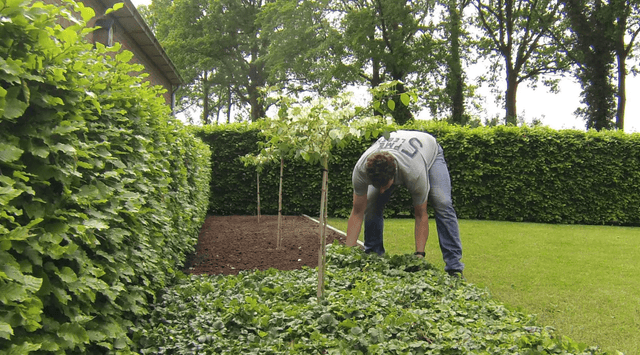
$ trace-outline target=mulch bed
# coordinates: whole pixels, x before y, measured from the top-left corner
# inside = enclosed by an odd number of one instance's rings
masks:
[[[243,270],[265,270],[271,268],[282,270],[288,270],[299,269],[303,266],[314,268],[318,266],[318,252],[320,244],[319,223],[304,216],[282,216],[282,247],[277,249],[278,216],[262,215],[258,223],[258,216],[208,216],[200,232],[195,252],[188,256],[183,272],[194,274],[213,274],[236,275]],[[346,237],[339,233],[327,228],[326,244],[332,244],[336,238],[344,245]]]

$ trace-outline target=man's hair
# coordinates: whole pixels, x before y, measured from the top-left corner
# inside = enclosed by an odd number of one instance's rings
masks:
[[[395,177],[396,169],[396,161],[392,154],[385,152],[377,152],[372,154],[367,158],[366,165],[366,171],[367,177],[371,180],[374,187],[379,188],[385,186],[389,181]]]

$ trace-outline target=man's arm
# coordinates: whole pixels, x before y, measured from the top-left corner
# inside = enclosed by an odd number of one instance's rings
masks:
[[[424,204],[414,207],[415,217],[415,243],[417,252],[424,252],[429,233],[429,229],[427,207],[427,201]]]
[[[356,246],[357,242],[361,229],[365,211],[367,203],[367,195],[358,196],[354,192],[353,199],[353,205],[351,213],[348,222],[347,233],[346,246]]]

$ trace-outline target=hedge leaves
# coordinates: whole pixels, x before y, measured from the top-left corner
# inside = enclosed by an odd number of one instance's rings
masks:
[[[129,64],[132,54],[119,48],[94,47],[82,39],[91,31],[84,23],[94,15],[93,10],[71,1],[60,7],[27,1],[0,1],[0,206],[0,352],[22,354],[34,351],[72,354],[130,352],[136,332],[135,321],[145,314],[157,291],[170,281],[187,253],[192,250],[208,204],[210,171],[209,149],[172,118],[159,88],[142,81],[141,66]],[[70,23],[65,29],[57,23]]]
[[[546,128],[510,127],[505,126],[472,128],[455,126],[429,121],[419,121],[402,127],[388,126],[388,130],[403,129],[426,131],[437,137],[444,150],[452,181],[454,205],[460,218],[555,223],[588,224],[640,225],[640,134],[568,130],[558,131]],[[255,214],[255,173],[252,168],[245,168],[237,156],[257,153],[260,138],[254,125],[225,125],[227,126],[199,128],[198,134],[215,152],[210,211],[216,214]],[[351,210],[352,198],[351,173],[357,160],[374,140],[359,139],[333,151],[329,167],[331,179],[329,183],[329,214],[346,218]],[[320,194],[320,172],[316,167],[300,161],[285,161],[283,213],[318,215],[318,207],[313,203]],[[274,213],[277,209],[277,174],[279,167],[274,164],[265,164],[261,177],[261,206],[264,214]],[[408,216],[413,209],[406,189],[402,188],[395,193],[385,209],[385,214],[392,216]]]

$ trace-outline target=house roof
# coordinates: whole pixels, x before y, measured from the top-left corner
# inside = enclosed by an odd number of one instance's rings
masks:
[[[118,11],[114,11],[110,16],[114,17],[126,32],[155,65],[167,76],[172,85],[176,87],[184,83],[182,78],[173,63],[164,50],[136,8],[130,0],[99,0],[107,8],[112,8],[116,3],[124,2],[124,7]]]

